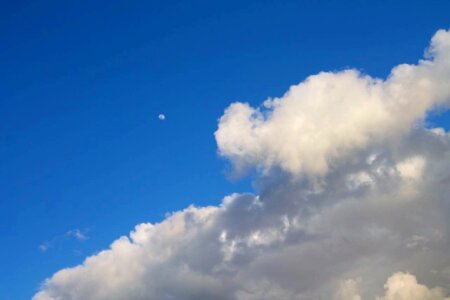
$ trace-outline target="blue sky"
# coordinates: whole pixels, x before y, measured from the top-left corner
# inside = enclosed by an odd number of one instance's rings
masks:
[[[0,299],[29,299],[36,291],[41,281],[61,268],[78,264],[88,255],[105,248],[118,236],[126,234],[139,222],[159,222],[166,213],[194,204],[199,206],[218,203],[225,194],[252,190],[250,179],[230,180],[227,176],[228,164],[218,157],[213,134],[217,127],[217,120],[231,101],[246,101],[256,105],[268,97],[281,95],[291,85],[302,81],[306,76],[325,70],[333,71],[353,67],[375,76],[385,77],[395,64],[417,62],[436,29],[450,27],[450,2],[444,1],[351,1],[3,1],[0,11],[0,170]],[[428,121],[449,128],[450,118],[445,113]],[[88,238],[76,238],[77,229]],[[167,117],[163,122],[157,118],[161,112]],[[39,247],[49,245],[45,252]]]

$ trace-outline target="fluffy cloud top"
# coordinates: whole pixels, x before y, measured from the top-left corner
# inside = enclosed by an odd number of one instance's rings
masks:
[[[81,265],[61,270],[45,281],[33,300],[146,300],[150,299],[283,300],[335,299],[340,300],[448,300],[448,291],[443,288],[450,286],[450,206],[450,135],[441,129],[425,129],[416,125],[435,106],[448,104],[450,96],[450,32],[441,30],[433,38],[426,59],[415,65],[402,65],[395,67],[387,80],[374,79],[352,70],[336,73],[321,73],[294,87],[282,98],[267,101],[264,109],[255,109],[243,103],[232,104],[221,118],[216,136],[220,152],[240,168],[254,167],[263,171],[257,182],[259,195],[235,194],[225,197],[220,206],[192,207],[174,213],[158,224],[139,224],[129,237],[122,237],[112,243],[110,248],[88,258]],[[283,172],[266,172],[274,168]]]
[[[399,272],[394,274],[389,278],[384,286],[385,288],[385,295],[382,297],[377,297],[376,300],[449,300],[450,298],[445,297],[443,289],[438,287],[434,288],[429,288],[426,286],[418,283],[416,277],[408,273]],[[358,280],[349,279],[343,282],[342,282],[335,298],[335,300],[362,300],[361,296],[359,295]]]
[[[434,288],[430,289],[423,285],[418,283],[416,278],[412,275],[407,273],[396,273],[389,278],[385,285],[386,292],[385,296],[377,299],[378,300],[449,300],[450,298],[444,297],[444,291],[440,288]]]
[[[348,158],[354,150],[363,149],[372,144],[390,142],[409,131],[416,121],[420,121],[428,110],[440,105],[447,104],[450,94],[449,86],[450,70],[450,35],[445,30],[440,30],[435,35],[427,52],[427,59],[421,61],[416,65],[400,65],[394,68],[387,79],[383,80],[364,75],[355,70],[346,70],[338,73],[326,72],[311,76],[301,83],[291,87],[287,93],[280,98],[270,99],[264,102],[263,108],[254,108],[245,103],[235,103],[230,106],[220,120],[219,127],[215,134],[220,153],[231,160],[239,170],[253,165],[263,170],[277,167],[294,174],[303,173],[317,175],[324,174],[342,159]]]

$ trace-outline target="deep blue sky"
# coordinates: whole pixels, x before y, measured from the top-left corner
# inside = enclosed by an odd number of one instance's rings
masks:
[[[166,212],[182,209],[192,203],[198,205],[216,204],[228,193],[252,190],[250,180],[230,181],[225,178],[227,164],[217,156],[213,132],[224,109],[231,101],[240,100],[257,104],[269,96],[280,96],[288,87],[319,71],[354,67],[375,76],[385,77],[394,64],[417,62],[435,30],[450,27],[450,1],[444,1],[353,1],[42,1],[1,1],[0,13],[0,299],[11,300],[29,299],[37,289],[41,281],[59,269],[81,263],[84,257],[107,247],[111,241],[127,233],[139,222],[160,222]],[[65,234],[78,228],[90,238],[82,242]],[[448,128],[449,116],[443,115],[429,121]],[[38,246],[49,241],[51,246],[43,253]],[[168,116],[164,122],[157,119],[159,112]]]

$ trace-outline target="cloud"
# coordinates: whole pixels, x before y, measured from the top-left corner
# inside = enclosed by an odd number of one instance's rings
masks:
[[[39,246],[39,250],[43,252],[47,251],[51,248],[55,246],[55,245],[68,240],[73,239],[80,241],[88,240],[88,236],[86,234],[87,230],[73,229],[74,230],[70,230],[63,234],[56,236],[49,240],[44,242],[40,245]]]
[[[449,297],[445,297],[443,289],[438,287],[430,289],[424,285],[418,283],[416,277],[408,273],[403,273],[399,272],[392,275],[387,281],[385,285],[386,295],[376,300],[446,300],[450,299]]]
[[[87,258],[81,265],[60,270],[43,283],[34,300],[196,299],[239,300],[303,300],[321,299],[372,300],[384,294],[379,300],[402,300],[412,293],[435,300],[447,299],[449,291],[432,286],[450,286],[450,203],[448,197],[450,178],[450,135],[442,129],[425,129],[420,122],[433,107],[447,104],[450,97],[450,32],[441,30],[433,37],[426,59],[415,65],[397,65],[386,80],[374,79],[353,70],[336,73],[321,73],[294,87],[282,98],[267,101],[264,109],[256,109],[242,103],[232,104],[221,118],[216,136],[220,153],[231,160],[238,170],[254,167],[261,172],[255,183],[259,194],[233,194],[224,198],[219,206],[199,207],[192,206],[173,213],[161,222],[140,224],[127,236],[121,237],[112,243],[110,248]],[[426,284],[418,284],[415,276]]]
[[[448,86],[450,75],[450,38],[448,32],[440,30],[433,38],[425,60],[421,60],[417,65],[400,65],[392,69],[391,73],[386,80],[375,78],[362,74],[356,70],[347,70],[340,72],[323,72],[309,77],[302,83],[292,86],[286,94],[279,98],[265,100],[262,108],[253,108],[249,104],[237,102],[230,105],[220,120],[218,129],[215,134],[220,154],[230,159],[238,169],[256,167],[264,171],[276,167],[294,174],[322,175],[326,173],[343,159],[350,159],[353,152],[376,144],[391,143],[410,130],[415,123],[422,121],[428,111],[438,106],[448,104],[450,93]]]
[[[358,280],[350,279],[344,281],[340,284],[339,289],[334,299],[337,300],[362,300],[361,296],[359,294],[359,284]]]
[[[381,297],[377,297],[376,300],[449,300],[450,298],[446,297],[443,289],[439,287],[429,288],[426,286],[418,283],[416,277],[412,274],[401,272],[397,272],[388,278],[384,286],[385,290],[385,295]],[[335,300],[363,300],[359,294],[359,280],[348,279],[342,282],[335,298]]]
[[[67,237],[72,237],[76,239],[81,241],[84,240],[88,239],[87,235],[79,229],[74,229],[66,232],[65,235]]]
[[[45,242],[39,245],[39,250],[43,252],[46,252],[51,246],[52,245],[48,242]]]

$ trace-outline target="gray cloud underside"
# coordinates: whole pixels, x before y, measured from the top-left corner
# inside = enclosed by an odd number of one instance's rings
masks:
[[[225,197],[219,206],[193,207],[174,213],[158,224],[138,224],[130,236],[117,239],[109,249],[87,258],[82,265],[61,270],[45,281],[33,300],[195,299],[252,300],[268,299],[403,300],[447,300],[450,284],[450,135],[441,129],[426,129],[420,125],[430,110],[448,105],[450,96],[450,32],[440,30],[434,36],[426,59],[415,65],[398,65],[386,80],[374,79],[352,70],[336,73],[320,73],[295,86],[283,97],[269,100],[261,110],[242,103],[232,104],[221,118],[216,136],[220,153],[231,161],[239,171],[254,167],[262,174],[256,181],[259,195],[235,194]]]

